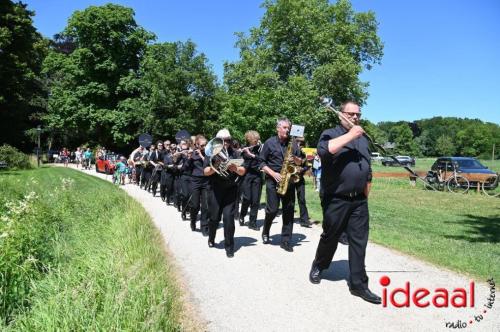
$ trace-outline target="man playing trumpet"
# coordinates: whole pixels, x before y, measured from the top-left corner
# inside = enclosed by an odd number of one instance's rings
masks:
[[[368,196],[370,191],[372,175],[370,160],[369,142],[365,135],[364,131],[359,125],[361,114],[359,106],[356,102],[349,101],[341,105],[339,116],[341,123],[338,127],[325,130],[321,135],[317,148],[321,160],[322,170],[320,194],[323,211],[323,230],[309,276],[310,281],[315,284],[320,283],[321,279],[321,272],[329,267],[338,244],[339,238],[344,230],[347,234],[349,245],[349,262],[350,274],[349,287],[352,295],[360,297],[366,301],[377,304],[381,303],[380,297],[368,290],[368,278],[365,268],[365,258],[369,227]]]

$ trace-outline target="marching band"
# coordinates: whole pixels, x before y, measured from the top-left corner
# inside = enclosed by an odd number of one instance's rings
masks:
[[[259,133],[253,130],[245,132],[246,144],[242,149],[226,128],[219,130],[215,138],[209,141],[202,135],[192,136],[185,130],[178,132],[173,143],[168,140],[154,144],[150,135],[144,134],[139,137],[140,146],[131,153],[128,163],[135,171],[134,183],[156,196],[158,185],[161,199],[168,205],[173,204],[181,214],[182,220],[189,220],[191,230],[195,232],[199,212],[201,234],[208,238],[208,248],[216,247],[215,238],[221,219],[223,224],[224,246],[228,258],[234,257],[235,218],[241,226],[245,226],[245,217],[249,215],[248,228],[256,231],[260,230],[257,219],[262,190],[265,185],[266,200],[265,215],[261,235],[264,245],[273,242],[270,236],[271,226],[279,211],[280,202],[282,211],[282,225],[280,237],[280,247],[287,252],[293,252],[292,237],[296,195],[299,203],[301,227],[311,227],[306,204],[304,174],[309,168],[306,156],[302,149],[304,143],[302,126],[293,126],[288,118],[279,118],[276,123],[276,135],[261,143]],[[341,124],[335,128],[324,130],[318,145],[318,153],[322,164],[330,164],[321,178],[320,195],[323,211],[323,230],[309,274],[309,281],[314,284],[320,283],[322,271],[327,269],[336,250],[342,234],[346,232],[349,249],[349,264],[351,273],[349,283],[350,293],[372,303],[380,304],[380,297],[369,290],[364,263],[368,233],[368,210],[367,199],[371,186],[370,142],[375,144],[359,125],[360,111],[356,102],[347,102],[337,111],[328,104],[327,106],[337,113]]]

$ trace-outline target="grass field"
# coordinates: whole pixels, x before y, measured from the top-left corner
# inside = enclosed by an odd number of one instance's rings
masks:
[[[173,281],[173,274],[164,253],[161,238],[144,209],[124,192],[107,182],[70,169],[45,167],[40,169],[15,172],[0,172],[0,210],[2,217],[0,224],[0,330],[13,331],[175,331],[182,330],[180,292]]]
[[[375,178],[373,184],[372,194],[369,201],[370,213],[370,240],[374,242],[470,276],[479,277],[483,281],[492,276],[500,280],[500,199],[489,197],[473,192],[465,195],[425,190],[421,186],[411,187],[407,179],[385,178]],[[306,196],[311,219],[322,221],[322,214],[318,194],[312,187],[311,178],[307,179]]]

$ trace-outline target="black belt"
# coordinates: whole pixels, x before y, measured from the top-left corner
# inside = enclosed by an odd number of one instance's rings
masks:
[[[332,197],[341,199],[346,200],[357,200],[366,198],[364,194],[365,193],[350,192],[352,193],[337,194],[333,194]]]

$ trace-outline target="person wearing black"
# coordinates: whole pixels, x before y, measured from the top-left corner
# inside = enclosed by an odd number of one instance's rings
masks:
[[[174,200],[174,166],[174,162],[172,158],[172,150],[168,150],[171,149],[172,145],[167,146],[165,141],[164,145],[165,151],[163,154],[163,169],[161,173],[160,186],[160,193],[162,193],[166,204],[168,205],[173,204]]]
[[[370,191],[372,174],[370,160],[369,142],[365,136],[362,128],[358,125],[361,115],[359,106],[354,102],[347,102],[341,105],[341,114],[353,124],[353,126],[347,121],[341,117],[341,125],[324,131],[321,136],[317,148],[322,164],[322,170],[320,195],[323,212],[323,229],[309,276],[311,282],[317,284],[321,279],[321,272],[329,267],[337,247],[340,235],[345,230],[348,236],[349,246],[348,250],[350,274],[349,287],[352,295],[360,297],[366,301],[377,304],[381,303],[380,297],[370,291],[368,287],[368,278],[365,268],[365,258],[369,229],[369,216],[367,199]]]
[[[172,200],[173,172],[173,163],[171,155],[170,146],[170,141],[166,140],[163,146],[164,147],[163,152],[160,157],[162,161],[162,168],[160,176],[160,195],[162,200],[166,202],[167,205],[171,204]]]
[[[224,244],[227,257],[234,257],[234,237],[235,227],[234,223],[237,194],[237,185],[238,177],[244,175],[246,170],[244,166],[238,166],[234,164],[230,164],[227,168],[228,176],[224,176],[216,172],[210,165],[210,158],[206,157],[204,163],[205,166],[204,171],[205,176],[209,177],[210,188],[209,199],[209,231],[208,246],[213,248],[217,229],[222,216],[224,231]],[[222,153],[226,155],[229,159],[234,159],[234,152],[231,146],[231,140],[229,130],[223,129],[218,132],[216,137],[223,140],[223,144]]]
[[[141,161],[145,151],[143,146],[139,146],[139,148],[138,148],[132,152],[131,156],[131,160],[133,161],[135,169],[135,178],[134,180],[137,185],[140,185],[141,175],[143,167],[142,168]]]
[[[192,167],[187,162],[192,152],[189,147],[186,141],[181,141],[180,146],[180,160],[177,165],[179,171],[179,175],[178,180],[179,184],[177,188],[178,190],[178,201],[180,208],[181,212],[181,216],[183,220],[187,220],[187,216],[186,216],[190,194],[191,179]]]
[[[265,179],[266,189],[266,209],[262,238],[264,244],[270,243],[269,233],[273,221],[277,214],[280,200],[282,204],[282,218],[283,222],[281,234],[281,248],[292,253],[293,249],[290,242],[292,236],[293,226],[295,195],[294,183],[290,181],[287,192],[282,196],[277,194],[277,184],[282,180],[280,172],[282,167],[289,142],[289,132],[291,128],[291,122],[286,118],[282,118],[277,120],[277,135],[268,139],[264,144],[260,154],[261,164],[261,169],[266,175]],[[292,144],[292,154],[291,158],[294,164],[301,166],[302,162],[300,150],[296,144]]]
[[[175,151],[172,154],[172,160],[174,164],[174,205],[177,209],[180,213],[182,210],[182,188],[181,184],[182,166],[184,162],[184,156],[186,153],[181,153],[181,146],[180,144],[175,147]]]
[[[259,228],[256,221],[260,202],[262,187],[262,173],[260,170],[260,166],[261,162],[259,157],[259,153],[262,146],[260,143],[260,136],[258,132],[251,130],[244,133],[248,146],[242,149],[242,156],[245,161],[247,171],[241,184],[242,198],[243,197],[239,219],[240,225],[244,225],[244,219],[248,212],[250,206],[250,210],[248,228],[255,230],[259,230]]]
[[[143,158],[143,159],[146,163],[146,164],[143,168],[142,172],[141,185],[143,189],[149,192],[150,192],[151,177],[154,166],[153,165],[150,161],[152,157],[155,153],[156,151],[155,144],[151,144],[149,151]]]
[[[153,166],[152,173],[150,181],[150,185],[152,193],[154,198],[157,192],[158,184],[160,180],[161,170],[163,166],[163,144],[160,140],[157,144],[157,149],[153,151],[150,155],[149,162]]]
[[[304,165],[298,175],[300,179],[295,185],[300,214],[300,225],[303,227],[311,227],[311,224],[309,220],[309,216],[307,207],[306,202],[305,184],[304,175],[310,167]],[[299,147],[300,148],[304,147],[304,137],[297,137],[296,142]],[[301,151],[301,157],[306,161],[306,156],[304,152]]]
[[[207,197],[208,193],[209,179],[204,174],[205,148],[207,141],[205,137],[201,135],[198,135],[195,140],[196,148],[192,154],[191,158],[187,162],[192,170],[191,177],[191,196],[189,208],[190,208],[190,216],[191,224],[190,224],[192,231],[196,231],[196,224],[197,216],[201,206],[200,226],[203,236],[208,236],[208,204]]]
[[[240,212],[239,207],[240,207],[240,203],[242,200],[242,190],[243,192],[242,184],[244,180],[245,176],[239,178],[239,180],[237,184],[238,187],[236,204],[235,213],[235,219],[239,219]],[[242,151],[241,146],[238,140],[234,139],[232,139],[231,143],[231,147],[234,153],[234,157],[233,158],[241,159],[242,157]],[[240,218],[240,226],[244,226],[244,221],[243,223]]]

